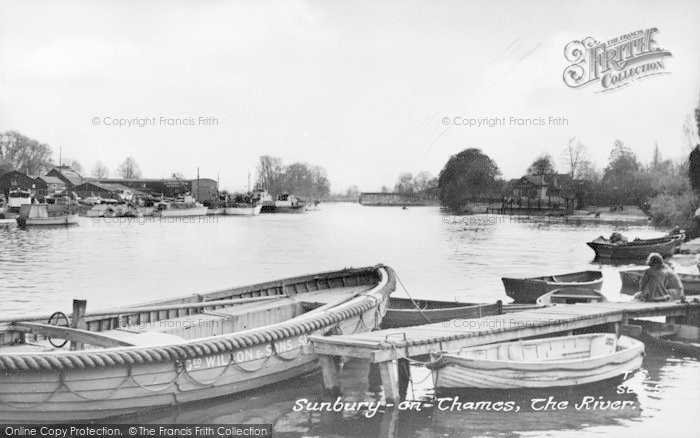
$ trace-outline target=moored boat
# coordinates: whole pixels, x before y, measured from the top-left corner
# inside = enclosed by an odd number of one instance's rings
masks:
[[[583,271],[558,275],[551,275],[527,278],[519,278],[503,277],[502,281],[504,285],[506,293],[509,297],[513,298],[515,303],[535,303],[538,297],[548,292],[558,289],[589,289],[597,291],[601,290],[603,279],[602,272],[598,271]]]
[[[25,204],[20,209],[19,216],[15,219],[20,227],[33,226],[54,226],[77,225],[79,220],[79,214],[69,209],[60,208],[56,210],[50,209],[48,204],[42,203],[36,203],[34,204]]]
[[[568,304],[587,303],[592,303],[607,302],[606,297],[601,293],[595,290],[587,289],[569,288],[571,289],[558,289],[547,293],[539,297],[536,302],[539,305]]]
[[[284,193],[278,196],[274,204],[274,213],[301,213],[305,212],[305,202],[293,195]]]
[[[226,215],[237,215],[252,216],[260,214],[263,207],[262,202],[250,195],[236,195],[231,203],[226,207],[225,212]]]
[[[593,249],[597,258],[606,259],[638,260],[645,259],[649,254],[654,252],[660,254],[664,257],[669,257],[678,252],[685,236],[683,233],[676,233],[653,239],[636,239],[632,241],[618,241],[614,242],[601,236],[586,244]]]
[[[4,216],[12,219],[18,217],[21,207],[32,203],[33,196],[31,191],[19,188],[20,187],[10,187],[5,207]]]
[[[663,323],[645,320],[632,320],[624,330],[627,334],[636,338],[648,345],[653,345],[661,348],[670,350],[677,354],[688,355],[696,357],[700,357],[700,327],[683,324]]]
[[[85,318],[68,326],[69,316],[58,312],[50,317],[27,317],[20,320],[0,319],[0,422],[73,421],[105,418],[239,393],[303,375],[318,367],[317,356],[301,352],[307,336],[334,333],[361,333],[378,327],[396,283],[395,275],[389,267],[379,266],[316,274],[232,289],[86,314]],[[59,339],[72,342],[76,349],[61,348]],[[64,326],[50,325],[62,321]]]
[[[185,195],[184,197],[171,201],[161,201],[157,203],[153,215],[164,218],[169,217],[180,217],[203,216],[207,216],[207,207],[198,202],[195,201],[193,197],[189,195]]]
[[[627,295],[634,295],[640,290],[639,285],[646,269],[631,269],[629,270],[621,270],[619,273],[622,283],[622,288],[620,292]],[[700,295],[700,275],[681,273],[677,273],[683,286],[685,295]]]
[[[436,389],[477,388],[502,389],[568,387],[611,379],[636,370],[641,367],[645,344],[625,336],[618,337],[610,333],[597,333],[580,335],[546,338],[524,341],[493,344],[431,354],[431,361],[427,366],[431,369],[434,385]]]
[[[389,306],[381,324],[382,329],[413,326],[425,324],[448,321],[452,319],[463,319],[478,318],[483,316],[496,315],[502,313],[502,305],[500,301],[493,304],[481,304],[425,300],[415,300],[408,298],[390,298]]]

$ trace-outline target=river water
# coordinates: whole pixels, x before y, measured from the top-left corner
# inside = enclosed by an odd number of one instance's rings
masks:
[[[215,217],[179,219],[82,219],[78,227],[50,229],[0,228],[0,317],[70,310],[72,298],[88,299],[88,311],[175,296],[203,292],[302,274],[384,263],[394,268],[407,291],[400,289],[396,295],[476,302],[508,301],[499,278],[506,275],[530,276],[601,268],[605,279],[603,293],[611,300],[626,300],[630,297],[620,294],[619,267],[593,263],[593,252],[584,243],[615,229],[632,238],[658,236],[662,231],[647,227],[625,227],[597,224],[575,225],[503,216],[450,216],[433,207],[401,208],[364,207],[354,204],[321,204],[318,210],[302,214],[261,215],[257,217]],[[570,406],[588,396],[633,401],[621,410],[584,409],[527,410],[534,395],[514,393],[460,394],[461,401],[491,399],[519,399],[525,409],[519,413],[459,411],[428,406],[436,401],[424,369],[414,369],[408,399],[420,400],[421,410],[381,410],[370,418],[358,412],[326,413],[295,409],[297,399],[316,401],[322,396],[319,373],[249,394],[185,406],[163,412],[144,414],[140,421],[195,423],[273,423],[276,436],[406,436],[429,437],[470,436],[582,436],[593,432],[622,436],[699,436],[693,429],[700,407],[700,367],[697,360],[672,356],[648,348],[643,368],[625,383],[626,394],[618,394],[616,386],[594,387],[545,394],[571,401]],[[345,400],[372,399],[366,384],[366,365],[350,362],[344,367]],[[693,272],[693,261],[674,258],[679,272]]]

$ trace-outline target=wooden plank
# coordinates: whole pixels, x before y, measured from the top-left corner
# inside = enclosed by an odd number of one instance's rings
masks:
[[[379,364],[379,368],[386,401],[389,403],[393,403],[400,402],[398,366],[396,361],[392,360],[393,361],[387,361]]]
[[[84,330],[39,323],[22,322],[18,322],[13,325],[13,329],[23,329],[27,332],[44,336],[68,340],[72,342],[77,342],[107,348],[126,346],[133,346],[133,344],[107,336]]]

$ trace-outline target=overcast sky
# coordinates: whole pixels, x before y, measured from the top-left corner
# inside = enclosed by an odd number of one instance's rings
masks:
[[[397,1],[15,1],[0,0],[0,130],[14,129],[48,144],[80,162],[88,172],[99,159],[113,171],[126,156],[135,156],[145,176],[159,178],[176,171],[195,178],[198,165],[202,176],[221,179],[222,187],[237,190],[246,186],[248,170],[254,175],[258,155],[277,155],[286,162],[307,161],[327,168],[334,192],[355,184],[365,191],[393,185],[399,172],[428,170],[436,176],[450,155],[468,147],[479,147],[496,160],[506,178],[519,177],[538,154],[548,152],[558,159],[569,137],[578,136],[602,168],[615,138],[623,140],[646,161],[657,140],[665,157],[680,157],[690,150],[681,128],[697,103],[700,89],[700,2],[694,0],[670,2],[654,1]],[[656,43],[674,54],[665,60],[669,74],[651,77],[611,93],[595,93],[601,87],[567,88],[561,78],[567,63],[562,50],[568,42],[590,36],[603,41],[649,26],[658,28]],[[569,126],[472,128],[442,124],[443,117],[567,117]],[[158,126],[161,118],[216,117],[219,126]],[[156,126],[136,127],[104,126],[106,118],[156,117]]]

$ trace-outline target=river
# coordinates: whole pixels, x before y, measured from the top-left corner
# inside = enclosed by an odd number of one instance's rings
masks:
[[[0,228],[0,313],[2,317],[70,310],[72,298],[86,298],[89,311],[174,296],[203,292],[302,274],[384,263],[394,268],[406,289],[398,288],[397,295],[477,302],[511,301],[505,296],[500,278],[505,275],[539,275],[602,268],[605,280],[602,292],[611,300],[629,300],[620,293],[619,267],[593,263],[593,252],[584,243],[600,235],[609,235],[613,228],[632,238],[657,236],[662,232],[649,227],[623,227],[600,224],[575,225],[505,216],[450,216],[434,207],[397,208],[363,207],[356,204],[321,204],[318,210],[302,214],[276,214],[253,217],[212,217],[188,219],[82,219],[77,227],[50,229]],[[633,401],[632,407],[620,410],[528,410],[519,413],[469,412],[429,407],[418,410],[381,410],[371,418],[362,413],[325,413],[294,410],[297,399],[317,400],[321,397],[320,374],[314,374],[250,394],[181,407],[163,412],[144,414],[140,421],[195,423],[273,423],[276,436],[414,436],[421,437],[474,436],[582,436],[593,431],[621,437],[668,435],[671,429],[674,436],[698,436],[696,431],[687,430],[700,409],[700,367],[697,360],[670,356],[648,349],[643,368],[626,383],[626,394],[619,395],[616,388],[590,388],[551,394],[574,402],[588,396],[622,397]],[[366,368],[351,362],[345,368],[346,398],[366,399]],[[435,401],[425,370],[414,369],[414,381],[408,392],[410,400]],[[676,262],[679,272],[694,272],[690,262]],[[522,397],[518,393],[477,395],[481,397]]]

